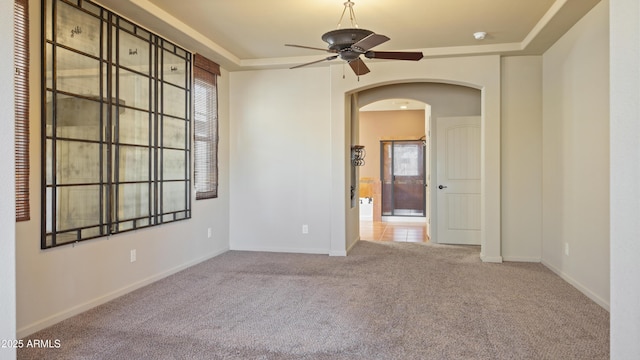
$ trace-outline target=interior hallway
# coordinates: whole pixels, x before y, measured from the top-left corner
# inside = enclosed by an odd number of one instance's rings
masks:
[[[401,242],[428,242],[429,240],[426,230],[426,224],[423,222],[402,222],[392,221],[394,222],[366,220],[360,219],[360,239],[363,240],[378,241]]]

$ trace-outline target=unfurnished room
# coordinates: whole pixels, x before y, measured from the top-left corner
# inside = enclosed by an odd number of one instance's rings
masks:
[[[635,0],[422,1],[340,0],[277,1],[133,0],[11,0],[0,5],[0,57],[6,65],[0,72],[0,141],[6,155],[0,159],[0,359],[635,359],[640,357],[640,217],[640,4]]]

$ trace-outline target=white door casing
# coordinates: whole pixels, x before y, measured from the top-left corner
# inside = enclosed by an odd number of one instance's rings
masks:
[[[437,182],[433,183],[437,197],[437,238],[433,240],[438,243],[453,244],[480,245],[481,215],[481,198],[480,194],[481,166],[481,136],[480,117],[437,118],[436,130],[437,134]]]

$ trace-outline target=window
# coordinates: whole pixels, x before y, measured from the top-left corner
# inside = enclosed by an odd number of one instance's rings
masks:
[[[423,151],[421,145],[408,143],[394,143],[393,152],[395,156],[393,161],[394,165],[394,175],[399,176],[417,176],[420,174],[421,164],[421,155]]]
[[[29,62],[28,0],[15,0],[14,5],[14,64],[15,68],[14,77],[15,129],[15,169],[16,221],[25,221],[30,219],[29,190],[29,85],[29,71],[28,66]]]
[[[42,142],[43,156],[42,233],[41,248],[47,248],[180,220],[191,218],[191,53],[88,1],[45,0],[43,35],[43,103]]]
[[[220,74],[219,65],[197,54],[194,57],[194,107],[195,137],[194,158],[195,167],[194,180],[197,199],[217,198],[218,176],[217,162],[218,142],[218,120],[217,97],[217,78]]]

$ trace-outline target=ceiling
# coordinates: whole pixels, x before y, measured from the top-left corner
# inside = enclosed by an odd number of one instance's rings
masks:
[[[344,7],[344,0],[179,0],[95,0],[100,4],[165,37],[192,51],[200,53],[219,63],[228,70],[286,67],[327,57],[326,53],[315,50],[285,47],[285,43],[324,48],[326,44],[320,38],[323,33],[336,28]],[[460,56],[494,54],[513,55],[541,54],[600,0],[352,0],[358,26],[392,38],[374,49],[388,51],[422,51],[426,57]],[[473,38],[473,32],[487,32],[486,38],[480,41]],[[351,28],[347,12],[341,26]]]
[[[410,99],[396,98],[390,99],[380,100],[367,105],[361,107],[359,111],[374,111],[413,110],[420,110],[424,111],[427,104],[420,101]]]

